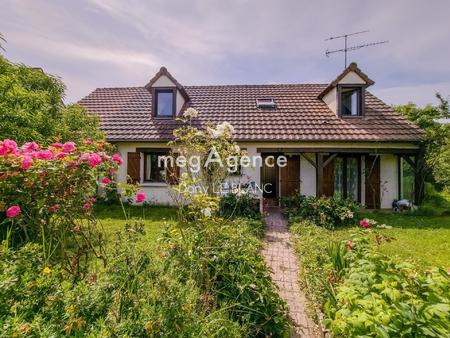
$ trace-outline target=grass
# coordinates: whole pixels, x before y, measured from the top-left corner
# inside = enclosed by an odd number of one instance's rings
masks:
[[[397,256],[411,261],[421,268],[424,269],[431,266],[441,267],[446,269],[450,268],[450,216],[425,216],[409,214],[386,213],[379,212],[375,213],[366,213],[361,216],[374,219],[380,222],[392,226],[392,229],[378,229],[382,234],[395,238],[390,242],[384,242],[379,248],[380,251],[390,256]]]
[[[138,219],[142,218],[144,221],[145,234],[142,240],[145,245],[151,248],[156,244],[165,223],[171,223],[175,222],[175,217],[176,213],[174,207],[158,206],[146,206],[142,207],[138,206],[131,206],[125,205],[125,211],[130,214],[130,219]],[[109,239],[113,239],[115,233],[123,228],[126,222],[126,219],[120,204],[115,205],[97,205],[94,211],[94,213],[100,223],[103,227]]]

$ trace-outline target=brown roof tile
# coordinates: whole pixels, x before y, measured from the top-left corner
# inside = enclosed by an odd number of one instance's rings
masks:
[[[360,118],[338,118],[318,96],[328,86],[325,84],[288,84],[284,85],[235,85],[213,86],[187,86],[183,87],[191,100],[190,105],[199,111],[198,124],[210,121],[216,123],[227,121],[235,127],[235,140],[244,141],[408,141],[419,141],[423,135],[421,130],[406,120],[387,105],[367,91],[365,116]],[[127,88],[99,88],[78,102],[87,108],[89,112],[98,114],[101,121],[101,127],[107,134],[108,141],[165,141],[171,138],[173,130],[182,123],[171,120],[155,120],[152,116],[152,93],[144,87],[129,87]],[[276,109],[262,109],[256,107],[256,98],[269,97],[275,99]]]

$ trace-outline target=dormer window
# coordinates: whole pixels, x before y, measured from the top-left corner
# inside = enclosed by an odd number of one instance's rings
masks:
[[[256,99],[256,104],[257,108],[270,109],[272,109],[276,107],[276,106],[275,102],[273,98],[260,98]]]
[[[363,105],[364,93],[364,86],[358,86],[340,85],[338,92],[338,103],[339,115],[343,117],[355,117],[362,116],[364,107]]]
[[[160,118],[172,118],[175,116],[176,98],[176,88],[155,88],[153,94],[154,101],[153,104],[153,113],[155,117]]]

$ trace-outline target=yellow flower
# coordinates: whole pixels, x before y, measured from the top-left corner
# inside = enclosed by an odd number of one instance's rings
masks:
[[[45,274],[49,274],[51,271],[52,270],[48,267],[46,267],[43,269],[43,273]]]

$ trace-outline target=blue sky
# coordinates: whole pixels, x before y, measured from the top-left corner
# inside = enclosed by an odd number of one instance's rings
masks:
[[[76,1],[39,1],[3,0],[0,13],[0,31],[7,40],[5,54],[10,60],[42,68],[47,72],[60,76],[67,86],[67,102],[77,101],[97,87],[142,86],[164,65],[183,84],[328,83],[343,69],[343,54],[335,54],[328,59],[324,54],[326,49],[342,48],[342,41],[324,41],[328,36],[369,29],[369,33],[356,36],[349,41],[350,45],[389,39],[389,44],[359,50],[349,54],[349,61],[353,61],[377,83],[369,89],[390,104],[400,104],[411,101],[421,105],[435,101],[434,93],[439,90],[446,98],[450,93],[450,30],[449,26],[450,0],[422,1],[417,0],[379,1],[346,0],[340,1],[259,0],[149,1],[94,0]]]

